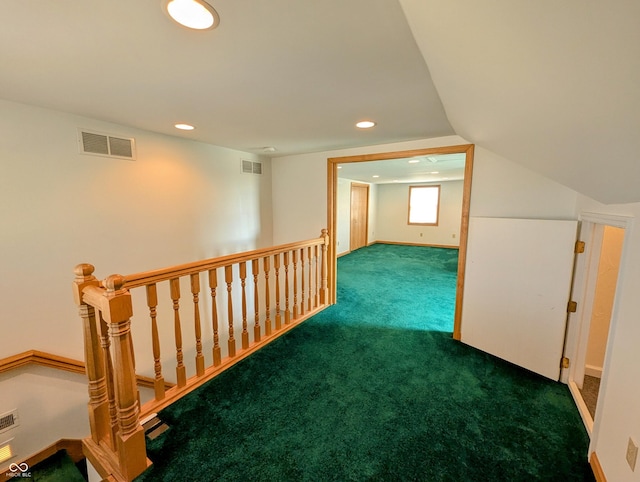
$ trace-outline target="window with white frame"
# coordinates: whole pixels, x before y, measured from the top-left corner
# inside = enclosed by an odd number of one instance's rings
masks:
[[[409,186],[409,206],[408,225],[427,225],[438,226],[440,195],[440,185],[425,185],[423,186]]]

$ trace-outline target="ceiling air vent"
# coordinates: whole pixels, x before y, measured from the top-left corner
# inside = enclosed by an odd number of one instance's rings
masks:
[[[249,160],[241,160],[242,173],[249,174],[262,174],[262,163],[258,162],[254,162]]]
[[[78,139],[81,153],[97,155],[116,158],[128,159],[132,160],[135,159],[135,140],[131,138],[120,137],[86,130],[84,129],[78,129]]]
[[[11,411],[0,415],[0,433],[7,431],[14,428],[19,425],[19,422],[17,408]]]

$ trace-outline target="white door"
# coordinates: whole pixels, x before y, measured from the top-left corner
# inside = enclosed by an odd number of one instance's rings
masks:
[[[462,314],[462,341],[470,345],[554,380],[559,380],[572,275],[575,243],[578,221],[494,218],[476,218],[470,218]]]

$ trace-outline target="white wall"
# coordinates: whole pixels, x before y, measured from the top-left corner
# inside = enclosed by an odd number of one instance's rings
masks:
[[[161,135],[40,108],[0,101],[0,218],[3,230],[0,239],[0,321],[4,335],[0,339],[0,359],[33,349],[82,360],[84,356],[81,324],[72,294],[73,267],[84,261],[96,265],[96,276],[101,279],[113,273],[127,274],[272,245],[271,186],[271,162],[263,158],[263,175],[241,174],[240,159],[261,160],[254,155],[180,138]],[[32,372],[1,379],[0,413],[15,407],[28,416],[19,442],[20,458],[61,438],[87,436],[87,390],[85,377],[72,380],[54,375],[51,381],[41,382],[45,375]],[[77,127],[136,138],[137,160],[131,161],[79,154],[77,143]],[[148,337],[148,315],[134,308],[133,328],[134,340],[142,332]],[[193,326],[185,325],[185,358],[190,353],[186,338],[193,335]],[[153,364],[151,356],[136,358],[140,368]],[[163,351],[163,356],[175,358],[175,348]],[[165,367],[167,378],[172,379],[173,364]],[[191,302],[188,288],[182,292],[186,304]],[[69,404],[57,404],[67,391]],[[57,403],[46,409],[36,409],[50,404],[55,397]],[[145,339],[135,344],[145,346]]]
[[[272,240],[270,161],[263,161],[263,176],[240,173],[240,160],[252,155],[182,139],[150,133],[48,110],[0,101],[0,216],[3,234],[0,240],[0,321],[13,331],[12,336],[0,338],[0,359],[32,348],[78,359],[83,357],[80,323],[72,297],[73,266],[81,262],[94,263],[99,279],[113,273],[127,274],[270,245]],[[136,162],[79,154],[76,139],[76,127],[135,137],[138,156]]]
[[[87,404],[87,381],[85,375],[34,365],[29,365],[0,374],[0,415],[18,408],[18,423],[12,428],[0,434],[0,447],[9,441],[15,457],[0,465],[0,474],[5,473],[8,465],[34,454],[63,438],[80,439],[88,436],[90,431]],[[142,403],[153,397],[153,391],[143,387],[140,391]]]
[[[408,214],[409,186],[422,184],[379,184],[377,203],[378,209],[378,224],[377,241],[446,246],[459,246],[460,227],[462,212],[462,199],[464,182],[460,180],[435,183],[440,185],[440,199],[439,222],[437,226],[408,225]]]
[[[340,150],[276,158],[272,159],[273,185],[274,240],[278,244],[314,237],[327,223],[327,158],[468,144],[466,140],[457,135],[439,138]],[[471,216],[565,219],[575,219],[576,192],[524,168],[485,149],[476,146],[470,212]],[[315,182],[300,182],[301,179],[311,179]]]
[[[371,146],[282,157],[272,159],[273,179],[273,228],[275,245],[318,236],[321,229],[327,227],[327,158],[384,152],[390,152],[453,145],[466,144],[468,143],[457,135],[441,138]]]
[[[625,460],[628,438],[632,437],[636,443],[640,443],[640,365],[640,325],[638,321],[640,312],[640,235],[637,224],[637,220],[633,218],[631,228],[626,229],[617,291],[614,305],[597,414],[592,437],[592,449],[596,451],[607,480],[619,482],[640,481],[640,464],[633,473]],[[617,205],[603,205],[584,197],[580,197],[578,203],[578,212],[591,212],[636,218],[640,217],[640,203]]]

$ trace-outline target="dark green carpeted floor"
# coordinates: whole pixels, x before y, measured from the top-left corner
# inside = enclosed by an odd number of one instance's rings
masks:
[[[154,465],[137,480],[246,481],[594,481],[586,459],[588,437],[566,386],[546,380],[451,339],[457,258],[456,250],[403,246],[373,245],[339,259],[338,305],[334,305],[159,414],[171,428],[147,446]]]

